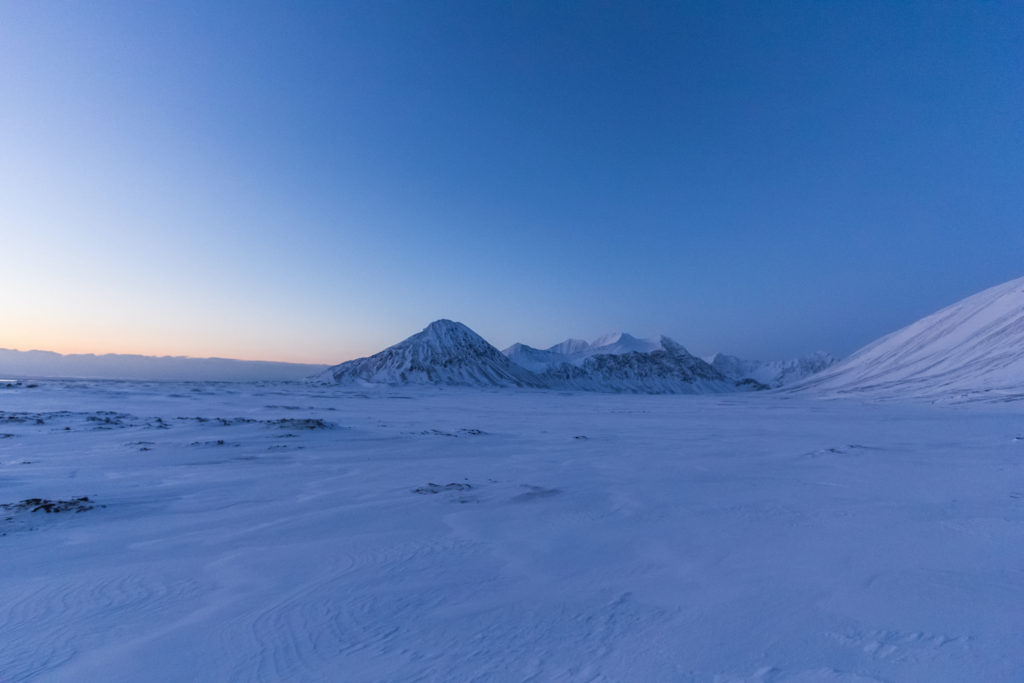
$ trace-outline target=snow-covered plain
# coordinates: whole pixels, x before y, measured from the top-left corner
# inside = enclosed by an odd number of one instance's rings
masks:
[[[190,384],[43,381],[36,387],[0,388],[0,501],[90,499],[80,512],[48,513],[14,505],[0,517],[0,681],[380,681],[384,680],[617,681],[1024,681],[1024,416],[1019,402],[946,406],[856,403],[774,393],[658,396],[416,387],[371,390],[297,384]]]

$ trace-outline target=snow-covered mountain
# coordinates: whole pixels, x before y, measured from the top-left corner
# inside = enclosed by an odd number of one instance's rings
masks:
[[[595,339],[587,348],[580,350],[576,355],[586,357],[598,355],[615,355],[633,352],[646,353],[662,348],[662,341],[667,338],[663,337],[657,340],[651,339],[640,339],[623,332],[612,332]]]
[[[578,364],[565,363],[540,375],[548,386],[605,392],[660,393],[719,393],[763,388],[754,383],[730,380],[706,362],[690,354],[684,347],[667,337],[661,336],[657,348],[644,352],[633,350],[615,353],[601,353],[589,355]],[[622,349],[616,341],[603,346]],[[629,336],[626,344],[639,341]]]
[[[587,350],[591,345],[585,340],[570,338],[545,350],[566,356],[578,354]]]
[[[343,384],[362,382],[380,384],[438,384],[442,385],[535,387],[541,385],[534,374],[517,365],[465,325],[448,320],[439,320],[432,323],[422,331],[370,357],[349,361],[332,367],[313,378],[321,381]]]
[[[623,332],[613,332],[601,336],[590,343],[579,339],[568,339],[547,349],[539,349],[520,343],[514,344],[501,352],[514,362],[536,373],[541,373],[558,368],[564,364],[580,366],[590,357],[601,355],[617,355],[635,352],[640,353],[648,353],[662,348],[660,340],[640,339]]]
[[[794,387],[793,390],[812,390],[822,394],[892,398],[925,398],[937,400],[1010,399],[1024,398],[1024,278],[1019,278],[973,295],[882,338],[861,349],[844,361]]]
[[[569,340],[544,351],[518,343],[500,352],[463,324],[440,319],[406,340],[370,357],[346,362],[328,369],[313,379],[330,383],[429,384],[476,386],[509,386],[611,392],[656,393],[704,393],[737,391],[764,388],[755,382],[731,380],[669,338],[663,336],[657,341],[639,339],[623,333],[608,335],[592,343]],[[555,348],[565,349],[570,353],[558,353]]]
[[[825,352],[820,351],[788,360],[771,361],[748,360],[721,353],[716,354],[707,361],[725,376],[733,380],[752,379],[769,387],[776,388],[795,383],[830,367],[839,360]]]

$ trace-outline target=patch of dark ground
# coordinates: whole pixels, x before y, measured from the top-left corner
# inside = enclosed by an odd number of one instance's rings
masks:
[[[3,522],[7,525],[0,528],[0,536],[7,536],[9,531],[20,531],[36,529],[27,520],[28,515],[38,520],[39,516],[33,513],[44,513],[48,515],[63,513],[73,513],[77,514],[98,508],[103,508],[107,506],[97,504],[87,496],[63,500],[53,500],[42,498],[30,498],[14,503],[0,504],[0,512],[4,517]]]
[[[108,411],[100,411],[95,414],[85,416],[86,422],[93,423],[97,429],[111,429],[128,426],[132,416],[127,414]]]
[[[879,450],[875,447],[854,443],[839,447],[831,447],[821,449],[807,453],[801,456],[802,459],[814,459],[826,456],[858,456],[857,451],[872,451]]]
[[[456,494],[453,498],[449,497],[453,502],[464,503],[477,503],[481,500],[474,496],[463,495],[471,491],[479,491],[473,485],[467,482],[451,482],[445,485],[430,482],[424,486],[412,489],[413,493],[421,495]],[[519,486],[527,491],[510,498],[512,503],[524,503],[552,497],[561,494],[563,490],[556,488],[549,488],[528,484],[523,484]],[[496,479],[488,479],[488,483],[498,483]]]
[[[30,424],[41,425],[46,424],[44,414],[28,413],[0,413],[0,424]],[[48,415],[54,415],[52,413]]]
[[[209,418],[195,416],[197,417],[177,417],[177,421],[192,421],[202,424],[212,424],[224,427],[253,424],[283,429],[300,430],[325,430],[337,428],[337,424],[317,418],[291,418],[269,419],[259,419],[239,417],[233,418]]]
[[[473,428],[464,428],[457,430],[457,433],[447,432],[436,429],[425,430],[418,433],[421,435],[432,436],[458,437],[459,435],[474,436],[485,435],[487,433],[479,429]]]
[[[17,503],[0,504],[0,510],[15,512],[29,511],[34,512],[42,511],[48,513],[73,512],[78,513],[94,509],[97,505],[87,496],[65,500],[51,500],[40,498],[25,499]],[[106,507],[104,504],[98,507]]]
[[[170,427],[160,418],[142,418],[133,415],[111,411],[98,411],[90,413],[65,411],[53,411],[36,413],[24,412],[0,412],[0,424],[23,424],[36,426],[65,424],[72,421],[81,422],[86,426],[94,430],[107,430],[124,428],[145,427],[165,429]],[[71,426],[64,426],[64,431],[72,431]]]
[[[413,489],[413,493],[424,495],[429,494],[436,494],[448,491],[467,491],[473,488],[472,484],[454,482],[444,485],[429,482],[426,486]]]

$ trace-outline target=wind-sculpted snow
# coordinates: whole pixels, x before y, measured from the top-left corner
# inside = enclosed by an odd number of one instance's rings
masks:
[[[709,362],[713,367],[727,377],[734,380],[751,379],[768,387],[776,388],[795,383],[824,370],[839,362],[836,358],[825,352],[817,352],[788,360],[780,361],[768,361],[748,360],[720,353],[712,357]]]
[[[926,317],[863,348],[844,361],[796,386],[796,390],[811,390],[819,394],[889,398],[918,398],[947,401],[996,400],[1018,400],[1024,398],[1024,277],[976,294]]]
[[[0,677],[1,681],[483,681],[1018,681],[1023,677],[1024,635],[1017,606],[1024,603],[1024,480],[1017,476],[1024,453],[1019,404],[940,406],[823,401],[775,392],[698,396],[297,384],[231,385],[45,382],[0,392],[5,438],[0,443],[0,515],[12,517],[0,532]]]

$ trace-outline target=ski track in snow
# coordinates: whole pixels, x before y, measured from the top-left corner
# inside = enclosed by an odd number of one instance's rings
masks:
[[[0,489],[0,505],[37,497],[61,501],[89,495],[93,510],[49,514],[11,507],[0,519],[0,681],[369,681],[390,680],[834,682],[1024,680],[1024,457],[1024,419],[1017,404],[930,406],[811,400],[778,395],[647,396],[420,388],[356,390],[297,384],[224,385],[54,381],[0,392]]]

